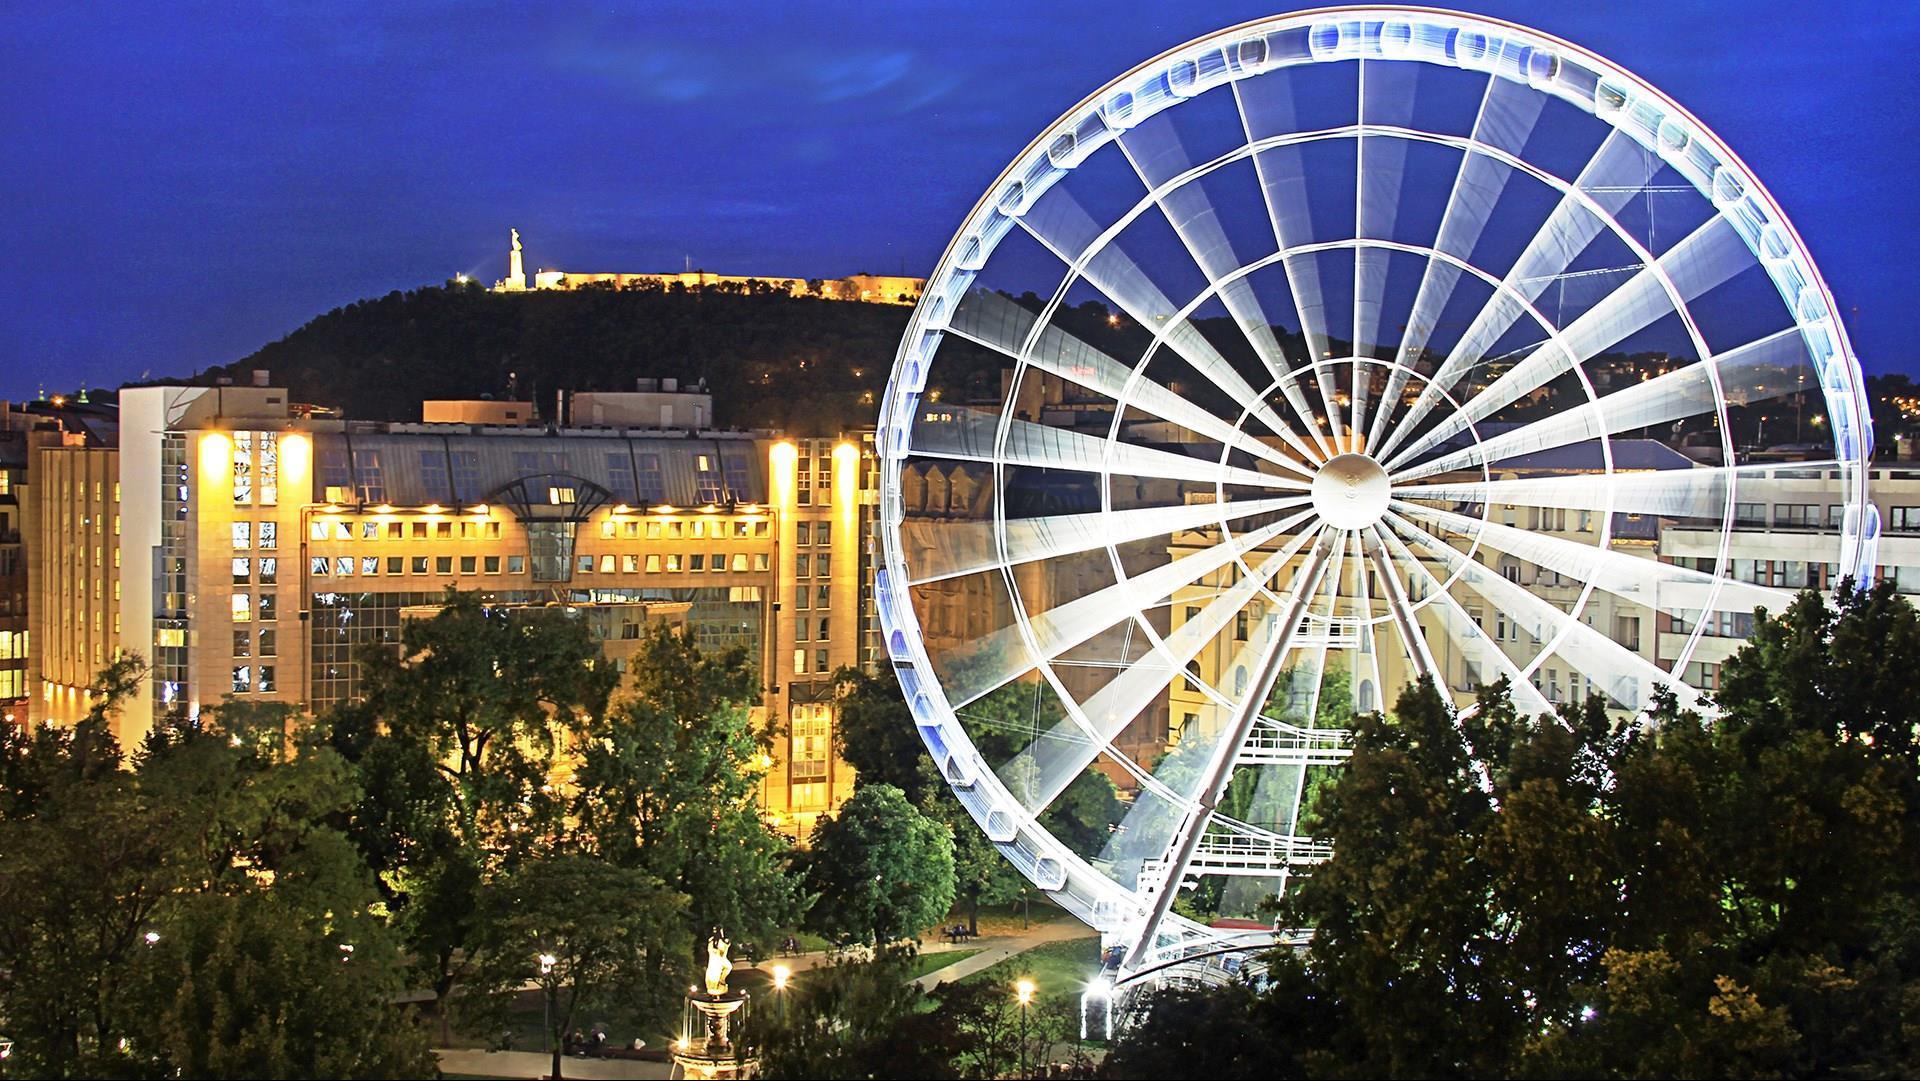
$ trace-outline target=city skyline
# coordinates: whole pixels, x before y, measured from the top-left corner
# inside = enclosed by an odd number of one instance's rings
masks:
[[[529,265],[615,271],[707,270],[768,275],[926,274],[956,221],[1000,168],[1064,105],[1169,44],[1276,6],[1235,3],[1200,11],[1076,6],[1037,12],[988,7],[961,14],[914,6],[857,21],[826,10],[653,8],[606,14],[415,8],[345,20],[267,14],[83,12],[27,7],[0,16],[12,81],[0,185],[20,209],[12,250],[24,283],[3,302],[12,333],[0,351],[0,397],[172,375],[236,360],[337,305],[466,274],[488,282],[504,273],[502,236],[510,224],[527,234]],[[1903,291],[1919,276],[1897,239],[1916,223],[1899,179],[1913,172],[1915,122],[1899,108],[1906,86],[1895,64],[1830,65],[1832,56],[1890,54],[1920,36],[1920,19],[1849,3],[1830,7],[1816,38],[1792,4],[1699,4],[1598,13],[1579,6],[1478,3],[1472,9],[1529,23],[1613,57],[1657,83],[1723,135],[1770,186],[1827,274],[1867,372],[1913,371],[1897,326]],[[1782,54],[1781,41],[1822,42],[1821,48]]]

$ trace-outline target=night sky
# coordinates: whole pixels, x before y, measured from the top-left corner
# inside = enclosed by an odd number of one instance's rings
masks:
[[[0,297],[0,397],[191,371],[238,358],[339,303],[470,274],[490,282],[504,274],[507,227],[524,233],[529,267],[651,272],[693,265],[721,272],[833,277],[860,271],[925,274],[983,188],[1043,125],[1112,76],[1185,39],[1281,9],[1263,2],[834,4],[608,3],[577,7],[473,2],[285,5],[8,2],[0,6],[0,184],[9,288]],[[1920,371],[1912,314],[1920,303],[1920,99],[1920,5],[1875,0],[1617,3],[1491,0],[1462,6],[1531,24],[1597,51],[1658,85],[1718,131],[1774,192],[1825,271],[1868,372]]]

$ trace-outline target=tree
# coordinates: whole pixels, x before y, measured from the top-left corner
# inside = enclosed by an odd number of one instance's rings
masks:
[[[148,669],[143,659],[128,653],[101,670],[88,688],[89,713],[70,728],[44,723],[35,727],[0,725],[0,818],[24,819],[32,816],[44,800],[66,786],[110,776],[123,765],[123,752],[112,733],[111,721],[126,698],[137,690]]]
[[[614,866],[588,855],[560,854],[527,860],[489,884],[481,894],[481,912],[471,944],[474,957],[469,1007],[476,1016],[495,1016],[509,995],[530,980],[536,983],[547,1001],[547,1028],[552,1052],[551,1077],[561,1078],[563,1040],[581,1009],[615,1000],[659,1017],[675,1002],[680,960],[691,950],[683,920],[688,900],[641,870]]]
[[[616,679],[584,622],[555,609],[489,608],[478,594],[449,589],[443,607],[430,619],[413,621],[404,627],[398,652],[375,648],[362,659],[366,710],[382,724],[385,738],[422,747],[447,780],[454,828],[462,843],[500,853],[524,849],[557,825],[567,808],[548,781],[585,718],[603,714]]]
[[[867,1077],[938,1079],[959,1076],[953,1062],[962,1049],[952,1025],[924,1007],[927,999],[909,973],[913,950],[887,946],[868,962],[845,961],[807,972],[784,992],[785,1002],[763,1005],[755,1023],[763,1026],[759,1044],[764,1075],[801,1081]]]
[[[473,930],[479,890],[491,872],[535,853],[566,828],[567,794],[551,782],[557,768],[574,749],[589,719],[603,716],[616,678],[584,623],[559,610],[492,608],[474,593],[449,590],[438,614],[405,625],[398,650],[374,647],[363,658],[364,702],[337,710],[328,719],[328,740],[373,787],[348,817],[351,831],[398,907],[397,921],[442,1006],[461,974],[462,949]]]
[[[1911,672],[1920,661],[1920,618],[1885,586],[1863,593],[1844,589],[1833,604],[1806,593],[1778,618],[1762,616],[1750,643],[1723,666],[1718,718],[1709,723],[1656,686],[1643,718],[1620,719],[1596,696],[1549,717],[1521,718],[1500,683],[1462,715],[1427,681],[1406,690],[1391,715],[1356,718],[1350,763],[1323,791],[1309,829],[1333,841],[1335,854],[1284,899],[1282,921],[1315,930],[1309,951],[1274,957],[1266,990],[1176,1003],[1173,1027],[1230,1024],[1237,1017],[1290,1040],[1270,1068],[1319,1076],[1907,1076],[1920,1067],[1920,1033],[1909,1023],[1920,985],[1920,831],[1916,831]],[[1182,1046],[1153,1020],[1113,1054],[1115,1073],[1157,1070],[1155,1043]],[[1244,1063],[1209,1061],[1194,1047],[1189,1064],[1210,1075],[1241,1076]]]
[[[122,761],[110,734],[47,742],[43,776],[61,778],[44,789],[33,810],[0,823],[0,1007],[27,1070],[53,1076],[415,1076],[433,1066],[424,1036],[391,1006],[401,984],[402,954],[380,915],[371,877],[331,818],[357,797],[347,765],[280,708],[229,705],[199,715],[163,719],[133,758],[134,770],[89,771],[82,762]],[[93,719],[103,724],[125,690],[113,688],[110,670]]]
[[[615,864],[641,869],[688,897],[686,936],[696,952],[712,927],[726,927],[738,942],[763,940],[798,921],[803,908],[797,880],[787,872],[787,843],[765,823],[759,802],[764,748],[753,729],[747,709],[758,699],[755,678],[742,650],[705,655],[687,637],[662,623],[653,628],[634,655],[629,671],[630,689],[607,715],[586,723],[576,772],[574,814],[593,851]]]
[[[1026,881],[992,844],[948,791],[918,736],[916,726],[896,681],[885,675],[877,676],[849,667],[834,674],[836,691],[834,736],[836,753],[855,769],[858,785],[887,784],[900,789],[924,814],[945,824],[954,840],[955,892],[967,905],[969,930],[977,932],[980,905],[1012,902],[1021,893]]]
[[[823,818],[815,830],[806,864],[808,889],[819,898],[810,914],[811,926],[829,936],[881,945],[917,935],[940,919],[951,907],[954,894],[953,839],[947,828],[917,811],[898,788],[882,784],[862,785],[834,818]]]
[[[1171,987],[1152,992],[1138,1010],[1139,1021],[1118,1031],[1103,1066],[1102,1075],[1114,1079],[1206,1078],[1212,1081],[1259,1081],[1309,1077],[1297,1050],[1303,1042],[1294,1033],[1311,1037],[1318,1019],[1310,1016],[1287,1017],[1284,1006],[1302,1001],[1284,989],[1262,994],[1241,982],[1219,988],[1201,989]]]
[[[130,1044],[170,1068],[169,1077],[400,1078],[431,1076],[438,1066],[419,1027],[393,1001],[405,988],[403,958],[392,935],[375,922],[351,932],[325,918],[328,912],[291,902],[277,890],[254,889],[233,896],[198,895],[173,906],[143,964],[141,998],[149,1005],[133,1017]]]

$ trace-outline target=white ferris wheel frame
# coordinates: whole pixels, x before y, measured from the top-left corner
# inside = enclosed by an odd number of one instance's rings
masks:
[[[1425,7],[1357,6],[1310,10],[1243,23],[1193,40],[1146,61],[1097,90],[1045,128],[992,183],[950,242],[923,291],[897,355],[879,415],[881,565],[874,592],[888,652],[919,731],[947,783],[999,851],[1039,888],[1110,941],[1132,946],[1119,978],[1122,984],[1186,960],[1263,947],[1289,937],[1282,932],[1215,929],[1168,911],[1178,880],[1146,895],[1106,877],[1040,827],[976,750],[930,663],[906,584],[911,581],[898,532],[904,518],[900,478],[933,357],[957,309],[998,243],[1037,199],[1094,151],[1157,113],[1205,91],[1284,67],[1356,59],[1413,61],[1477,71],[1525,85],[1603,120],[1664,161],[1709,199],[1771,278],[1795,321],[1825,398],[1847,512],[1841,527],[1840,573],[1871,576],[1880,522],[1867,494],[1872,437],[1864,381],[1828,289],[1786,215],[1746,165],[1702,123],[1648,82],[1584,48],[1511,22]],[[1380,135],[1439,142],[1495,158],[1579,200],[1579,186],[1484,142],[1364,122],[1364,114],[1344,128],[1257,140],[1162,183],[1163,190],[1278,142]],[[1705,342],[1658,258],[1622,229],[1613,214],[1589,201],[1587,208],[1629,244],[1672,301],[1712,378],[1725,440],[1725,405]],[[1404,538],[1383,523],[1363,558],[1389,558],[1388,547],[1413,557]],[[1257,262],[1266,265],[1310,249],[1395,245],[1357,236],[1348,241],[1281,249]],[[1309,602],[1316,592],[1296,587],[1325,570],[1317,538],[1292,596]],[[1155,344],[1224,283],[1203,267],[1210,285],[1156,334]],[[1726,565],[1736,474],[1728,471],[1720,557]],[[1524,296],[1520,300],[1579,373],[1578,358]],[[1032,331],[1037,336],[1081,270],[1068,259],[1070,273]],[[1161,191],[1151,190],[1106,235],[1154,205]],[[1405,597],[1389,597],[1387,619],[1412,619]],[[1458,576],[1462,552],[1430,552]],[[996,475],[1008,429],[1003,415],[995,444]],[[1380,450],[1383,457],[1408,454],[1397,442],[1405,427]],[[1450,259],[1436,244],[1411,251],[1427,259]],[[996,500],[995,519],[1003,559],[1005,518]],[[1332,455],[1320,430],[1299,434]],[[1464,260],[1455,269],[1501,283]],[[1539,657],[1576,628],[1563,625]],[[1102,485],[1103,513],[1112,513],[1110,485]],[[1616,486],[1609,482],[1603,512],[1615,506]],[[1425,644],[1416,624],[1408,642]],[[1339,358],[1387,367],[1396,362]],[[1591,406],[1598,400],[1580,373]],[[1260,585],[1277,605],[1286,599]],[[1389,411],[1380,409],[1373,436]]]

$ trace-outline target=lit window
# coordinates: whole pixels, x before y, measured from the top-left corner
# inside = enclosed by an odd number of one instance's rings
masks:
[[[251,546],[252,524],[248,522],[233,522],[231,528],[232,548],[236,550],[248,550]]]
[[[251,596],[245,593],[234,593],[231,599],[231,614],[234,622],[250,622],[252,618]]]
[[[232,495],[234,504],[248,504],[252,502],[253,492],[252,459],[253,437],[252,432],[235,432],[232,438]]]
[[[258,501],[262,506],[277,505],[278,480],[278,433],[259,433],[258,440],[259,472],[258,477]]]

